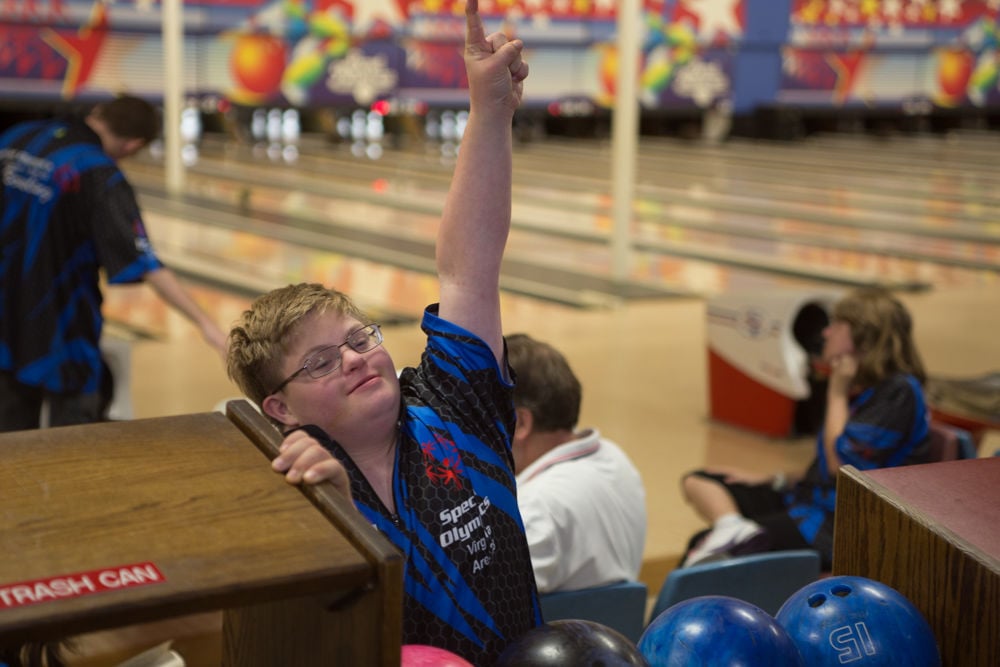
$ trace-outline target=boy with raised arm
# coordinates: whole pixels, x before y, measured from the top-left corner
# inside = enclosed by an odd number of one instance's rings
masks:
[[[290,285],[260,297],[230,334],[229,374],[286,435],[273,467],[293,483],[331,480],[406,556],[403,643],[432,645],[452,651],[476,665],[491,665],[509,642],[541,621],[531,563],[517,502],[510,447],[515,415],[500,319],[498,274],[511,216],[512,120],[529,67],[521,59],[522,43],[499,34],[485,35],[476,0],[467,3],[466,66],[469,80],[470,114],[436,242],[441,303],[427,307],[421,324],[428,340],[420,364],[397,375],[378,328],[344,294],[313,284]]]

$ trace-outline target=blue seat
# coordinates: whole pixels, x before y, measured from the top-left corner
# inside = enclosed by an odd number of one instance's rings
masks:
[[[647,586],[640,582],[629,581],[609,585],[572,591],[561,591],[544,594],[540,596],[542,615],[545,622],[557,620],[576,619],[596,622],[616,630],[634,642],[638,642],[645,625],[645,614],[648,596]]]
[[[818,579],[821,574],[819,552],[804,549],[779,551],[753,554],[676,569],[670,572],[657,596],[650,618],[651,621],[674,604],[691,598],[708,595],[720,595],[737,598],[749,602],[774,615],[787,598],[804,586]]]
[[[958,459],[973,459],[978,458],[978,448],[972,435],[969,431],[953,426],[948,426],[954,433],[956,437],[958,445]]]

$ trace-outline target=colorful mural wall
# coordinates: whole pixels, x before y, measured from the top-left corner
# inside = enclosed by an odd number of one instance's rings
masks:
[[[932,105],[942,107],[999,105],[1000,97],[998,86],[998,16],[1000,0],[793,0],[787,44],[783,51],[783,77],[778,102],[814,105]]]
[[[644,109],[698,109],[726,103],[743,112],[763,103],[835,107],[857,105],[999,106],[997,25],[1000,0],[645,0],[641,17],[640,101]],[[189,0],[184,3],[184,77],[186,90],[194,97],[213,96],[246,106],[365,107],[380,99],[449,107],[463,104],[465,80],[461,54],[464,0]],[[45,100],[88,101],[123,92],[158,98],[162,91],[161,3],[157,0],[0,0],[0,94],[5,101]],[[617,71],[615,0],[480,0],[480,7],[490,29],[499,29],[525,40],[532,69],[525,104],[537,106],[579,98],[599,108],[612,105]]]

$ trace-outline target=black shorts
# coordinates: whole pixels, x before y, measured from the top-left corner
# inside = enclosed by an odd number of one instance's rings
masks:
[[[760,524],[768,533],[770,546],[763,550],[772,551],[813,548],[805,539],[799,531],[796,523],[788,514],[783,499],[784,492],[775,491],[770,484],[751,485],[740,483],[727,483],[723,475],[710,473],[703,470],[697,470],[686,475],[712,480],[725,488],[734,501],[742,515]],[[693,535],[687,546],[688,551],[710,528]]]

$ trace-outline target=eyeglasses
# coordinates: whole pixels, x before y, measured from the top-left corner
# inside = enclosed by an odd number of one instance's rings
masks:
[[[374,323],[352,331],[343,343],[322,348],[306,359],[301,367],[277,386],[269,395],[278,393],[289,383],[304,372],[315,380],[331,373],[341,366],[342,362],[341,348],[347,346],[358,353],[365,353],[382,344],[383,338],[379,325]]]

